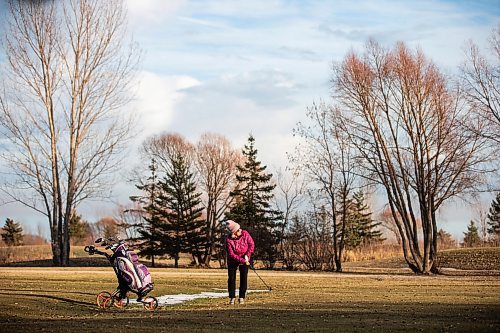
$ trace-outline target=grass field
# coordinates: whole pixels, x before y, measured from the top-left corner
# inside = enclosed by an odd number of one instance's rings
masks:
[[[500,276],[416,276],[406,270],[390,269],[368,270],[365,266],[363,274],[350,267],[350,273],[326,273],[258,271],[262,278],[273,287],[273,292],[249,293],[246,304],[229,306],[226,298],[201,299],[177,305],[159,307],[156,312],[148,312],[138,306],[121,309],[99,310],[95,304],[95,295],[101,290],[112,290],[116,285],[116,279],[110,267],[63,268],[0,267],[0,332],[164,332],[218,332],[227,331],[250,332],[500,332]],[[156,284],[152,295],[195,293],[226,288],[226,274],[225,270],[175,269],[158,268],[151,270]],[[249,272],[249,289],[266,289],[254,273]]]

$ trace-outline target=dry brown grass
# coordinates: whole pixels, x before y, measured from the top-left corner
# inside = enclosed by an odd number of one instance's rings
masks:
[[[145,331],[150,332],[331,332],[498,332],[500,313],[497,296],[500,292],[500,281],[498,277],[481,277],[417,276],[410,272],[394,274],[386,272],[355,274],[267,271],[259,271],[260,276],[273,288],[272,292],[249,293],[246,305],[228,306],[226,298],[203,299],[172,306],[160,306],[156,312],[150,313],[140,307],[132,306],[124,310],[113,308],[106,311],[99,310],[95,304],[95,295],[102,290],[110,290],[116,286],[116,278],[111,268],[36,268],[2,267],[0,274],[0,332],[125,332]],[[225,270],[197,270],[157,268],[151,270],[155,283],[154,296],[191,293],[219,290],[226,288],[227,274]],[[249,289],[264,289],[263,284],[252,271],[249,276]]]
[[[0,247],[0,264],[16,263],[21,262],[28,262],[44,260],[52,260],[52,253],[50,244],[46,244],[42,245],[27,245],[11,247]],[[76,258],[88,255],[83,251],[83,246],[71,246],[70,257],[72,258]]]
[[[396,244],[379,244],[373,245],[366,246],[352,250],[346,250],[344,254],[344,262],[357,262],[370,260],[374,260],[389,259],[402,256],[401,246]]]

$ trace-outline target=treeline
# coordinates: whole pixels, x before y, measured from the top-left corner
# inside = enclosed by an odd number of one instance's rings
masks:
[[[155,258],[174,259],[174,266],[178,267],[181,253],[190,254],[193,265],[209,267],[212,261],[217,261],[222,266],[226,265],[223,241],[227,233],[223,220],[234,219],[253,234],[256,244],[255,260],[260,260],[267,268],[282,267],[291,270],[298,269],[321,270],[341,270],[348,250],[355,250],[381,244],[385,239],[382,232],[392,230],[397,241],[401,244],[392,215],[387,209],[375,216],[369,205],[367,193],[359,189],[343,200],[342,192],[334,192],[332,197],[336,205],[334,221],[328,207],[327,196],[309,182],[313,177],[305,177],[298,164],[296,170],[278,170],[274,178],[258,160],[255,139],[251,136],[241,152],[232,148],[229,141],[219,134],[204,134],[195,146],[177,134],[163,134],[146,139],[141,149],[142,160],[151,162],[147,168],[138,166],[134,173],[140,195],[130,196],[131,204],[127,207],[120,207],[118,217],[105,217],[92,224],[74,211],[69,226],[72,245],[84,245],[101,236],[125,238],[155,265]],[[491,204],[482,229],[481,237],[473,220],[464,234],[462,246],[471,247],[486,245],[497,245],[499,239],[500,193]],[[9,246],[22,245],[24,235],[20,223],[8,218],[2,230],[2,241]],[[458,245],[449,233],[440,229],[436,238],[441,249],[452,248]]]
[[[303,183],[301,187],[289,172],[286,178],[282,171],[276,181],[258,159],[254,136],[250,135],[241,153],[231,147],[230,142],[222,136],[213,133],[203,135],[197,144],[191,144],[178,134],[162,134],[146,140],[141,149],[142,160],[150,162],[147,169],[136,170],[137,188],[142,191],[141,195],[130,197],[134,205],[124,211],[124,226],[129,241],[138,248],[140,254],[151,258],[153,266],[155,257],[172,257],[177,268],[181,252],[189,254],[196,265],[210,266],[211,260],[216,260],[222,265],[226,264],[223,241],[227,233],[223,221],[229,219],[235,220],[251,233],[256,243],[255,259],[263,262],[266,267],[273,268],[279,263],[290,269],[301,267],[313,269],[331,269],[341,265],[342,258],[338,257],[338,264],[332,262],[332,251],[335,247],[352,249],[371,243],[379,243],[383,241],[379,228],[380,222],[374,222],[363,191],[358,191],[346,199],[338,214],[342,218],[335,221],[331,219],[325,205],[312,188],[307,191]],[[285,189],[285,181],[294,183],[294,190]],[[301,208],[296,204],[302,202]]]

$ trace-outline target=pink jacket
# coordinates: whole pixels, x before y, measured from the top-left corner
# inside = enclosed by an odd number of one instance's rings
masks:
[[[240,232],[242,233],[240,237],[233,239],[230,235],[226,237],[226,248],[228,260],[228,265],[231,266],[237,265],[241,265],[245,264],[244,256],[246,255],[250,261],[251,254],[254,252],[254,242],[251,236],[245,229]]]

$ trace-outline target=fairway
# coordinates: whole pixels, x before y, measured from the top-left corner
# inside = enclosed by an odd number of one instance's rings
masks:
[[[175,305],[160,306],[155,312],[145,311],[142,307],[130,305],[127,309],[99,310],[95,304],[95,295],[102,290],[111,291],[116,285],[116,278],[111,268],[3,268],[0,273],[0,332],[108,332],[138,331],[155,332],[219,332],[223,331],[256,332],[493,332],[500,332],[500,276],[416,276],[407,272],[387,273],[326,273],[259,271],[259,275],[274,288],[271,292],[249,293],[246,304],[229,306],[226,298],[206,298]],[[222,270],[152,269],[155,285],[154,296],[220,291],[226,288],[226,272]],[[252,290],[265,289],[262,282],[250,271],[248,287]]]

